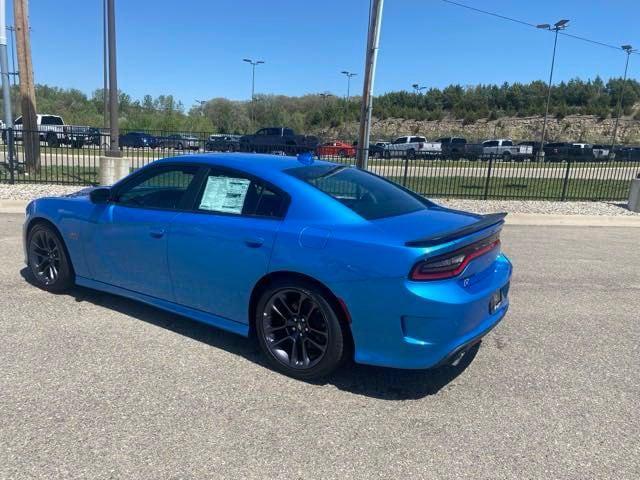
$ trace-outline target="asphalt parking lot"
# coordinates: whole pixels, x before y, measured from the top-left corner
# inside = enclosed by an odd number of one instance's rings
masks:
[[[503,247],[516,265],[511,291],[511,309],[504,321],[485,339],[476,355],[456,368],[414,372],[350,365],[324,384],[310,384],[290,379],[266,369],[256,348],[246,340],[122,298],[78,288],[69,295],[52,295],[35,288],[23,278],[19,215],[0,215],[0,478],[303,478],[598,478],[635,479],[640,477],[640,348],[640,229],[508,226],[503,233]]]

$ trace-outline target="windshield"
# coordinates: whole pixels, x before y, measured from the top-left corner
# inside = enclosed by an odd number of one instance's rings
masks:
[[[424,209],[431,205],[429,201],[411,193],[390,182],[365,171],[350,167],[330,165],[316,165],[314,166],[298,167],[287,170],[289,174],[317,188],[349,208],[365,219],[370,220],[401,215]]]

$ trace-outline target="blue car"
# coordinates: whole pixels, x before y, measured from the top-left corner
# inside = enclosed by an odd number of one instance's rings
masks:
[[[292,157],[237,153],[192,155],[158,160],[110,187],[90,189],[70,196],[38,199],[28,204],[24,229],[25,259],[36,283],[46,291],[61,292],[75,284],[127,297],[242,335],[255,337],[272,367],[295,378],[310,379],[329,375],[346,357],[365,364],[411,369],[423,369],[455,362],[501,320],[507,311],[511,264],[499,247],[504,214],[478,215],[444,208],[372,173],[324,161],[304,162]]]
[[[158,146],[157,138],[147,133],[143,132],[129,132],[119,136],[119,143],[120,147],[144,148],[147,147],[154,149]]]

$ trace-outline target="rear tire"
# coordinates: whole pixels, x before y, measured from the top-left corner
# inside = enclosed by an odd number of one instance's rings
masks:
[[[57,293],[63,292],[71,287],[74,283],[74,272],[64,242],[56,230],[48,224],[41,223],[33,227],[29,233],[27,241],[28,266],[37,286],[47,291]]]
[[[334,371],[344,359],[346,341],[345,330],[325,293],[313,283],[300,280],[282,280],[271,283],[263,293],[257,303],[255,322],[255,329],[260,347],[271,367],[289,376],[304,380],[311,380],[325,377]]]

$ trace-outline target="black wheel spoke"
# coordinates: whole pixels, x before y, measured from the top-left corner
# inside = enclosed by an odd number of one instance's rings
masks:
[[[324,357],[329,344],[328,324],[324,313],[314,298],[306,292],[296,288],[287,288],[275,292],[267,302],[262,315],[262,333],[265,345],[273,358],[287,367],[297,369],[306,369],[311,368],[318,364]]]

